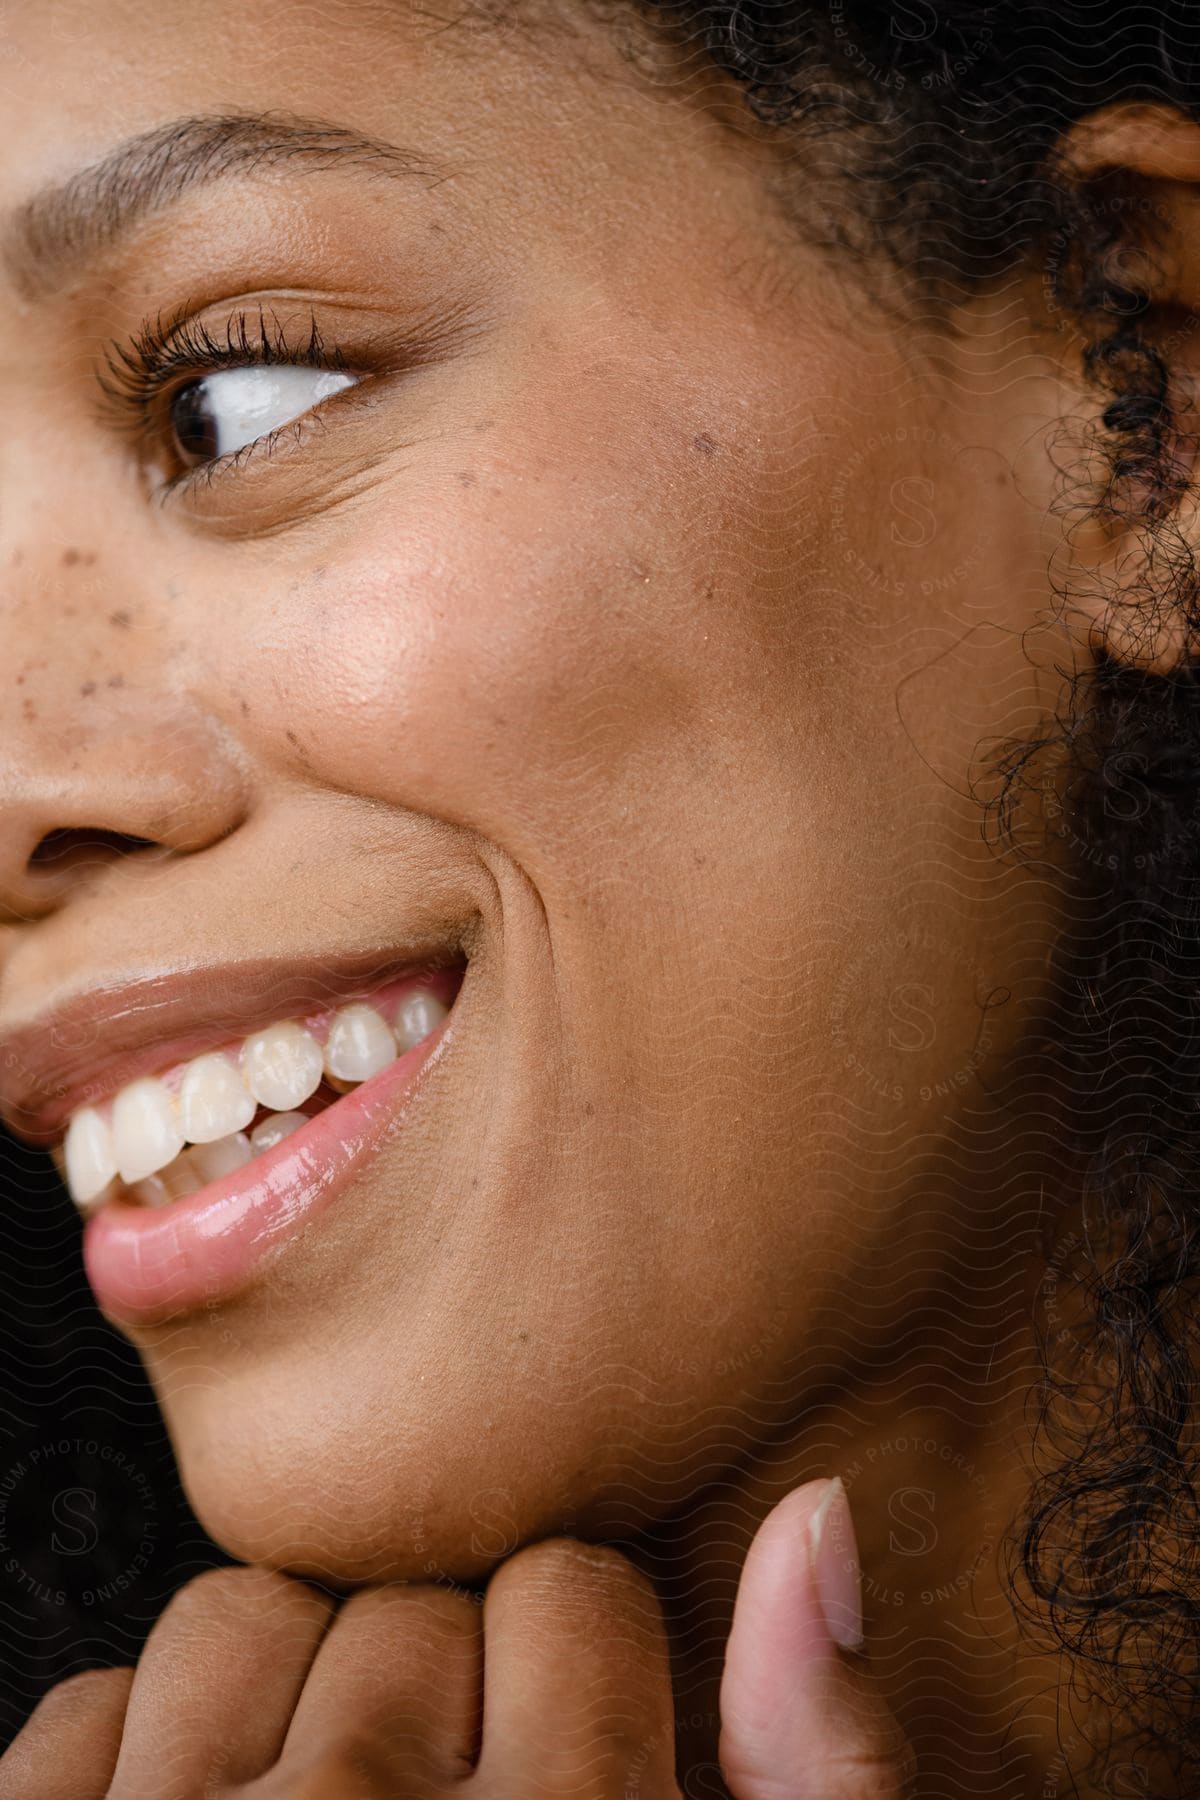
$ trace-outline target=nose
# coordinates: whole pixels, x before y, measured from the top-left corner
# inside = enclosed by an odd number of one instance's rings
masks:
[[[119,858],[196,852],[231,834],[245,814],[245,792],[239,757],[227,726],[189,690],[169,686],[154,659],[152,630],[126,648],[109,645],[100,664],[96,634],[89,631],[84,642],[55,609],[40,610],[36,640],[29,631],[6,632],[6,654],[0,666],[0,925],[30,921],[55,911],[95,883]]]

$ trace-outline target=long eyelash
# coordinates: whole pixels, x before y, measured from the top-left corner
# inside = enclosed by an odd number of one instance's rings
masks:
[[[325,369],[343,370],[347,363],[340,350],[326,348],[315,314],[311,314],[308,341],[293,345],[275,314],[269,329],[265,309],[258,307],[256,332],[250,324],[251,314],[244,310],[231,315],[220,336],[215,336],[202,321],[191,320],[165,327],[161,314],[153,321],[147,320],[127,345],[111,344],[103,354],[108,376],[96,374],[100,389],[138,436],[147,433],[151,410],[178,376],[198,377],[221,367],[279,364],[320,366]]]

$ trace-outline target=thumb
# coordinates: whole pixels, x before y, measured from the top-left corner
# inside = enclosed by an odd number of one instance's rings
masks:
[[[720,1694],[721,1728],[719,1756],[723,1776],[735,1800],[901,1800],[910,1790],[915,1771],[911,1750],[875,1686],[862,1644],[859,1561],[848,1501],[840,1477],[809,1482],[790,1494],[771,1511],[753,1539],[739,1584]]]

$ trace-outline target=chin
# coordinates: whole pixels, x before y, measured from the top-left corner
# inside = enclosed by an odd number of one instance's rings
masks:
[[[232,1556],[342,1588],[389,1580],[473,1582],[481,1579],[525,1538],[539,1535],[536,1520],[547,1511],[519,1491],[512,1473],[465,1445],[458,1455],[393,1423],[386,1433],[347,1421],[340,1432],[327,1417],[296,1408],[265,1416],[239,1408],[201,1408],[207,1419],[188,1407],[186,1421],[170,1421],[183,1485],[194,1510],[208,1534]]]
[[[462,1353],[434,1375],[432,1359],[367,1354],[354,1363],[311,1347],[307,1356],[294,1340],[218,1371],[201,1351],[190,1363],[158,1359],[155,1378],[188,1499],[207,1532],[234,1557],[339,1587],[393,1580],[477,1584],[524,1543],[559,1534],[606,1541],[627,1541],[676,1507],[725,1460],[746,1421],[744,1408],[714,1409],[698,1432],[695,1399],[663,1393],[648,1410],[627,1392],[608,1400],[547,1366],[538,1382],[517,1387],[498,1354]]]
[[[232,1556],[340,1587],[390,1580],[474,1582],[523,1543],[579,1522],[592,1512],[588,1475],[567,1484],[551,1447],[582,1449],[566,1432],[556,1441],[552,1405],[544,1417],[516,1416],[512,1391],[499,1382],[491,1395],[480,1394],[473,1364],[459,1365],[474,1391],[454,1397],[445,1384],[425,1380],[400,1358],[368,1357],[360,1368],[305,1356],[294,1343],[275,1359],[262,1354],[220,1374],[199,1355],[186,1370],[181,1362],[157,1370],[156,1379],[188,1500],[207,1532]],[[384,1377],[371,1386],[365,1373],[371,1362]]]

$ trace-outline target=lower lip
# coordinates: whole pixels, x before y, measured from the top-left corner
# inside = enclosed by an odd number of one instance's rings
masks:
[[[82,1244],[87,1275],[100,1308],[118,1325],[146,1325],[226,1302],[251,1282],[268,1258],[301,1235],[311,1220],[341,1195],[352,1179],[401,1126],[421,1074],[442,1057],[456,1008],[431,1034],[389,1066],[313,1117],[308,1124],[236,1172],[162,1208],[150,1208],[119,1199],[110,1200],[87,1221]],[[437,977],[425,983],[450,1005],[458,976],[445,994]]]

